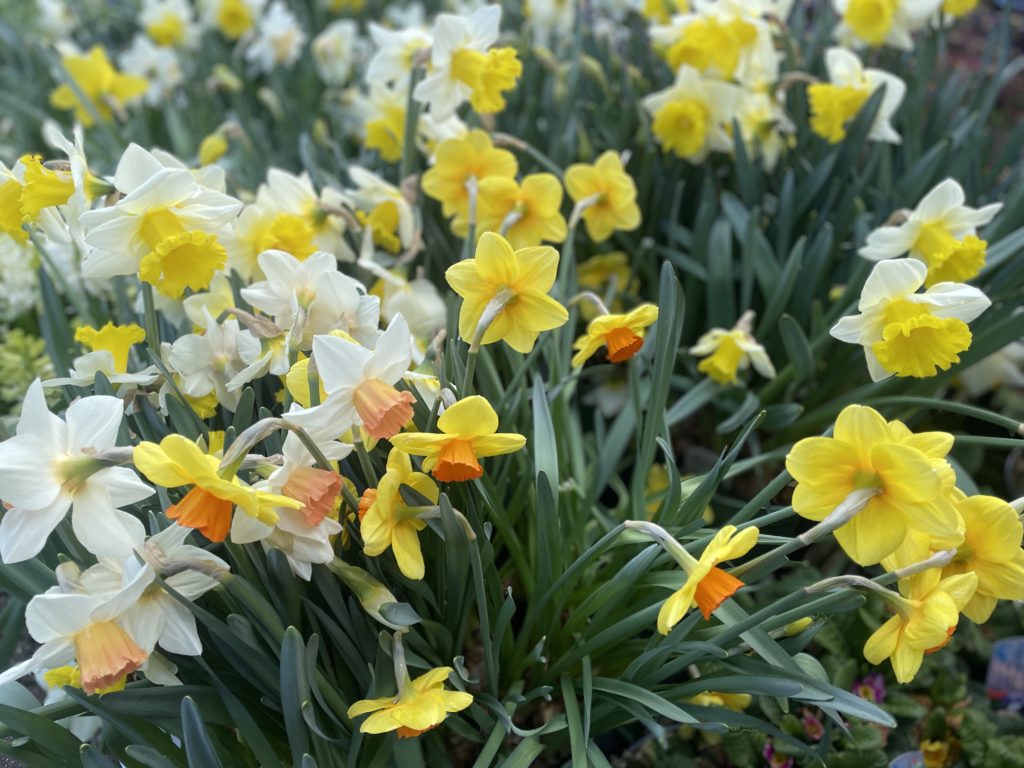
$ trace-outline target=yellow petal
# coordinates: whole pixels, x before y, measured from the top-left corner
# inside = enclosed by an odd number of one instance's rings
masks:
[[[900,616],[893,616],[870,636],[864,648],[864,656],[867,661],[876,665],[881,663],[895,652],[898,640],[903,627],[903,622]]]
[[[479,457],[487,457],[512,453],[524,448],[527,439],[522,435],[509,433],[498,433],[490,435],[474,437],[471,442],[474,453]]]
[[[498,417],[490,403],[483,396],[475,395],[460,400],[445,410],[438,420],[438,427],[441,432],[467,440],[474,437],[492,434],[497,431],[499,425]]]

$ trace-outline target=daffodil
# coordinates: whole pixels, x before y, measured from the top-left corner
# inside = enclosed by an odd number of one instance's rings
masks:
[[[414,679],[407,677],[399,683],[399,692],[395,696],[356,701],[348,710],[349,719],[370,714],[360,725],[360,732],[374,734],[394,731],[399,738],[415,737],[441,724],[448,714],[461,711],[472,703],[473,696],[465,692],[444,690],[444,684],[453,670],[449,667],[438,667]]]
[[[424,29],[412,25],[401,29],[391,29],[372,22],[368,26],[370,36],[377,50],[367,66],[364,79],[367,83],[385,85],[400,81],[407,81],[412,71],[417,55],[431,47],[432,36]]]
[[[565,186],[569,195],[578,206],[585,203],[581,216],[591,240],[597,243],[605,241],[616,231],[633,231],[641,225],[641,214],[636,201],[637,189],[631,176],[625,172],[621,158],[617,152],[608,149],[592,164],[575,164],[566,169]]]
[[[280,66],[293,67],[305,49],[306,35],[296,14],[281,0],[274,0],[258,20],[255,36],[250,40],[245,48],[244,54],[252,69],[258,72],[268,73]]]
[[[185,0],[144,0],[138,16],[139,23],[146,33],[157,45],[167,47],[176,47],[191,46],[195,44],[199,31],[196,25],[192,6]]]
[[[104,452],[114,449],[124,414],[124,403],[118,398],[107,396],[82,397],[69,406],[64,420],[48,411],[41,383],[36,379],[26,393],[15,436],[0,443],[0,498],[7,507],[0,521],[0,558],[10,564],[35,557],[70,509],[74,535],[87,550],[101,557],[127,557],[142,543],[145,531],[140,519],[120,509],[148,498],[153,492],[130,468],[106,465],[101,459]]]
[[[966,193],[954,179],[946,179],[930,190],[900,224],[882,226],[869,234],[865,244],[859,251],[861,256],[875,261],[899,257],[906,253],[928,266],[925,284],[929,288],[939,282],[962,282],[974,278],[984,266],[987,250],[987,242],[977,236],[978,228],[990,222],[1002,207],[1001,203],[990,204],[977,209],[964,205]]]
[[[463,298],[459,321],[459,334],[465,340],[475,344],[479,332],[484,331],[479,343],[484,345],[503,340],[516,351],[526,353],[532,350],[539,333],[562,326],[569,319],[566,308],[548,294],[555,282],[559,257],[554,248],[543,246],[516,250],[500,235],[489,231],[482,236],[477,246],[475,257],[453,265],[446,271],[446,279],[454,291]],[[482,319],[490,319],[485,331],[479,327]]]
[[[347,173],[356,186],[346,190],[346,195],[355,205],[357,218],[372,232],[374,243],[394,254],[412,245],[416,226],[412,208],[400,189],[387,182],[381,177],[363,168],[350,166]]]
[[[669,597],[661,607],[657,621],[658,632],[666,636],[692,607],[697,606],[707,621],[716,609],[744,585],[742,581],[718,567],[722,563],[746,555],[757,543],[759,532],[756,527],[748,527],[741,531],[732,525],[723,526],[708,544],[698,559],[692,556],[679,542],[660,526],[645,521],[627,521],[626,527],[640,531],[662,545],[684,571],[686,576],[683,586]]]
[[[700,163],[711,152],[731,152],[734,144],[729,131],[742,99],[742,90],[734,84],[705,78],[693,67],[684,65],[679,68],[674,85],[643,98],[643,106],[652,117],[651,129],[664,151],[671,152],[693,163]]]
[[[684,65],[692,67],[706,75],[723,80],[732,80],[745,69],[744,65],[761,38],[771,39],[771,31],[764,21],[752,15],[730,14],[720,9],[718,13],[712,12],[681,14],[675,16],[666,24],[652,27],[650,37],[674,72]]]
[[[498,433],[498,417],[490,403],[482,396],[469,396],[445,409],[437,423],[440,434],[403,432],[391,437],[392,446],[408,454],[424,457],[423,468],[441,482],[462,482],[483,476],[483,469],[477,459],[516,452],[525,446],[527,438],[515,433]]]
[[[901,595],[889,594],[888,601],[896,613],[869,638],[864,648],[864,656],[871,664],[880,664],[888,657],[891,661],[896,680],[901,683],[909,683],[916,675],[926,653],[935,651],[947,644],[958,623],[959,615],[977,589],[978,577],[972,572],[943,578],[938,568],[933,568],[909,579],[904,592],[901,584]]]
[[[539,173],[525,176],[520,184],[507,177],[492,177],[482,180],[479,185],[478,211],[479,229],[495,231],[505,236],[513,247],[517,249],[539,245],[543,242],[561,243],[567,235],[566,223],[560,212],[563,194],[562,186],[557,177],[549,173]]]
[[[391,88],[379,83],[371,83],[368,97],[365,103],[368,114],[363,127],[365,147],[377,150],[385,161],[396,162],[401,158],[405,139],[405,129],[407,98],[406,92],[399,88]]]
[[[979,624],[989,620],[998,599],[1024,600],[1024,551],[1021,547],[1024,530],[1016,512],[1007,502],[991,496],[978,495],[967,497],[955,505],[965,525],[964,538],[951,563],[942,569],[943,577],[974,572],[978,578],[977,591],[962,610],[967,617]]]
[[[25,155],[20,160],[23,169],[23,185],[21,191],[21,209],[24,222],[30,222],[36,220],[43,209],[66,204],[75,191],[75,183],[70,170],[49,168],[44,165],[41,157],[37,155]]]
[[[475,201],[477,194],[476,189],[483,180],[491,177],[514,178],[518,168],[515,156],[507,150],[494,147],[490,136],[482,130],[472,130],[463,138],[444,141],[437,148],[433,166],[424,173],[422,179],[422,189],[425,194],[441,203],[444,215],[467,221],[470,213],[471,193]]]
[[[874,565],[893,553],[903,542],[909,531],[919,531],[939,537],[955,536],[960,521],[947,496],[949,475],[944,457],[952,445],[952,437],[943,433],[926,433],[908,439],[906,427],[898,422],[889,423],[876,411],[866,406],[850,405],[842,411],[836,421],[832,437],[807,437],[794,445],[786,459],[786,468],[797,482],[792,501],[794,510],[801,516],[814,521],[822,521],[855,490],[875,489],[876,493],[858,513],[835,531],[836,539],[849,556],[860,565]]]
[[[248,366],[247,360],[251,361],[259,357],[262,350],[260,342],[250,331],[240,329],[238,321],[232,318],[219,323],[207,316],[203,332],[179,336],[163,353],[168,366],[177,376],[178,386],[187,397],[201,398],[214,393],[218,402],[233,411],[237,405],[240,395],[240,387],[229,386]]]
[[[434,481],[424,473],[413,471],[409,455],[393,447],[387,460],[387,470],[375,489],[367,489],[360,504],[360,529],[363,539],[364,553],[370,556],[378,556],[391,547],[400,570],[408,578],[421,580],[426,572],[418,535],[428,524],[418,516],[417,511],[409,508],[401,493],[401,486],[407,486],[428,499],[432,504],[436,504],[439,496],[439,490]]]
[[[28,241],[28,232],[23,228],[22,195],[23,184],[19,176],[23,174],[23,167],[20,163],[11,170],[0,161],[0,233],[8,236],[20,244]]]
[[[224,541],[230,528],[232,513],[236,505],[246,514],[270,526],[277,521],[276,507],[300,509],[304,503],[282,495],[264,492],[243,484],[237,476],[227,478],[220,476],[219,459],[203,452],[197,444],[178,434],[169,434],[158,444],[146,441],[140,443],[133,449],[133,461],[137,469],[153,483],[169,488],[187,485],[192,487],[181,500],[166,510],[166,516],[186,527],[198,529],[210,541]]]
[[[841,20],[836,30],[836,38],[845,45],[856,46],[874,46],[885,45],[908,51],[913,50],[913,33],[925,27],[941,5],[942,0],[832,0]]]
[[[77,92],[83,94],[103,120],[110,121],[114,110],[120,110],[133,100],[142,96],[148,88],[148,83],[144,78],[119,72],[112,66],[102,45],[96,45],[86,54],[69,53],[62,56],[61,64],[77,87],[78,92],[68,84],[60,84],[50,95],[50,104],[57,109],[74,111],[76,120],[88,127],[94,124],[93,112],[80,100]]]
[[[514,48],[490,48],[497,40],[502,8],[497,5],[485,5],[466,17],[450,14],[439,14],[432,29],[431,67],[427,76],[415,88],[414,97],[428,107],[436,119],[443,119],[452,114],[464,101],[469,100],[476,111],[483,114],[499,113],[505,107],[504,92],[514,88],[523,68]]]
[[[404,318],[398,314],[376,343],[373,352],[358,344],[333,336],[316,336],[313,341],[313,356],[326,396],[320,405],[290,413],[286,418],[300,425],[332,425],[338,434],[354,426],[362,427],[374,438],[387,439],[398,433],[413,415],[414,394],[406,390],[400,391],[393,387],[410,367],[412,353],[411,336]]]
[[[266,0],[202,0],[200,5],[205,23],[211,27],[216,27],[227,40],[237,40],[254,28],[256,22],[263,10]]]
[[[891,117],[901,104],[906,91],[906,85],[899,77],[878,69],[865,69],[856,54],[843,48],[833,47],[826,50],[825,59],[829,82],[808,85],[807,93],[811,111],[810,126],[815,133],[835,145],[846,137],[846,128],[874,92],[884,87],[885,93],[868,134],[869,139],[898,144],[902,140],[891,124]]]
[[[115,326],[112,322],[108,322],[98,330],[90,326],[82,326],[75,330],[75,340],[94,351],[101,350],[109,352],[112,356],[115,370],[122,372],[127,371],[128,356],[132,346],[145,340],[145,331],[135,323],[122,326]]]
[[[978,0],[943,0],[941,7],[942,13],[952,19],[957,19],[974,11],[978,4]]]
[[[980,315],[991,303],[982,291],[971,286],[948,282],[935,284],[923,293],[916,292],[926,282],[927,266],[914,258],[878,261],[865,282],[858,305],[860,314],[841,318],[829,333],[838,340],[863,346],[869,373],[874,382],[893,376],[926,378],[948,369],[960,360],[959,354],[969,348],[973,338],[967,324]]]
[[[774,367],[763,346],[756,341],[751,332],[753,313],[749,311],[743,314],[732,330],[714,328],[702,335],[694,346],[689,349],[690,354],[704,358],[697,366],[699,371],[706,374],[720,384],[734,384],[739,381],[738,374],[752,365],[756,371],[766,378],[773,379],[776,374]]]
[[[0,675],[0,686],[31,672],[60,666],[76,660],[84,692],[91,694],[119,685],[127,675],[141,668],[147,659],[147,654],[124,627],[123,617],[126,611],[133,607],[153,581],[154,573],[150,568],[140,568],[131,579],[111,590],[98,591],[95,584],[77,579],[78,567],[72,561],[57,567],[58,585],[32,598],[26,609],[25,620],[28,633],[41,645],[30,658],[10,668]]]
[[[642,348],[646,328],[656,322],[658,315],[658,306],[644,303],[626,314],[608,314],[600,315],[589,323],[586,334],[575,341],[574,347],[577,351],[572,360],[572,366],[580,366],[603,346],[607,346],[607,359],[613,363],[623,362],[634,356]]]

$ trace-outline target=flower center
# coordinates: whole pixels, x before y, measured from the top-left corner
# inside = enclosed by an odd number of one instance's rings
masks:
[[[443,445],[436,464],[432,472],[435,477],[444,482],[461,482],[477,478],[483,475],[483,470],[476,457],[469,440],[454,439]]]
[[[314,241],[315,229],[308,219],[298,214],[290,213],[281,213],[276,216],[262,233],[258,240],[257,249],[260,253],[267,250],[281,250],[290,254],[302,262],[317,249]]]
[[[959,362],[959,354],[971,345],[972,336],[967,324],[957,318],[939,318],[932,315],[928,306],[902,299],[889,302],[885,309],[882,333],[882,339],[872,344],[872,349],[883,367],[888,371],[900,377],[928,377],[936,375],[937,369],[948,370],[952,364]]]
[[[846,134],[846,125],[855,118],[870,95],[870,88],[847,85],[841,86],[828,83],[815,83],[808,87],[807,92],[811,109],[811,128],[815,133],[833,144],[842,141]]]
[[[706,374],[716,381],[723,384],[735,383],[737,379],[737,372],[744,355],[743,351],[731,334],[722,337],[718,347],[713,353],[698,364],[698,370]]]
[[[634,356],[643,347],[643,338],[627,327],[619,327],[611,330],[605,337],[608,350],[608,360],[614,363],[624,362]]]
[[[224,541],[230,528],[233,506],[231,501],[219,498],[197,485],[189,491],[178,503],[169,507],[165,515],[170,519],[177,520],[182,526],[196,529],[210,541],[219,542]]]
[[[856,35],[865,41],[873,45],[877,45],[883,42],[891,30],[893,23],[898,0],[850,0],[844,16],[844,21]]]
[[[343,478],[338,473],[311,467],[301,467],[292,472],[282,489],[284,495],[302,502],[304,506],[301,511],[307,524],[312,527],[318,525],[333,512],[335,501],[340,493]]]
[[[193,230],[170,236],[158,243],[153,250],[139,262],[139,278],[150,283],[166,296],[179,299],[184,293],[185,289],[200,290],[207,288],[216,272],[225,266],[227,259],[226,249],[219,242],[216,236],[197,230]]]
[[[353,395],[354,406],[369,434],[378,439],[387,439],[400,432],[403,426],[412,418],[415,399],[412,393],[407,391],[400,392],[392,386],[377,379],[367,379],[355,388]]]
[[[81,674],[82,686],[86,693],[92,694],[116,684],[126,675],[140,668],[147,658],[147,654],[134,642],[122,628],[112,621],[93,623],[74,636],[75,652]]]
[[[744,583],[716,566],[711,568],[707,575],[699,582],[695,591],[694,598],[705,619],[709,619],[714,611],[728,598],[744,585]]]
[[[181,17],[169,12],[148,26],[146,30],[147,34],[160,46],[175,46],[180,44],[184,41],[185,31],[185,25]]]
[[[692,98],[683,98],[667,104],[658,111],[654,118],[652,127],[655,134],[665,148],[672,150],[680,157],[689,157],[696,156],[704,149],[711,124],[709,109],[703,102]]]

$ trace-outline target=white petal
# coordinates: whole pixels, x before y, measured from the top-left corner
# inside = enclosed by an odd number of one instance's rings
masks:
[[[869,374],[873,382],[878,382],[887,379],[895,374],[885,369],[880,362],[870,346],[864,346],[864,352]]]
[[[105,488],[99,483],[86,483],[74,496],[72,512],[72,524],[74,532],[80,543],[94,555],[122,559],[131,555],[143,542],[146,533],[143,524],[130,514],[114,508],[109,495]]]
[[[11,682],[31,672],[63,665],[69,663],[74,657],[74,648],[70,640],[60,639],[41,646],[30,658],[10,668],[0,675],[0,686]]]
[[[273,527],[265,524],[246,514],[235,514],[232,521],[230,536],[231,542],[242,544],[255,542],[265,538],[273,533]]]
[[[26,627],[30,634],[37,642],[46,643],[58,638],[72,636],[92,623],[91,614],[103,601],[99,598],[91,595],[54,593],[38,595],[30,601],[25,613]]]
[[[935,187],[923,198],[914,211],[914,217],[926,222],[943,218],[951,210],[963,205],[965,198],[963,188],[953,179],[949,178],[941,182]]]
[[[157,643],[165,623],[165,615],[158,598],[138,602],[120,616],[119,620],[121,625],[139,647],[148,653],[152,652]]]
[[[85,447],[100,450],[114,448],[124,412],[124,403],[117,397],[99,395],[81,398],[72,403],[68,409],[66,415],[68,434],[68,449],[71,454],[83,454]]]
[[[106,489],[112,505],[119,508],[142,501],[152,496],[154,492],[152,488],[141,480],[132,469],[125,467],[108,467],[96,473],[89,478],[89,483],[99,483]]]
[[[113,620],[121,616],[127,611],[137,605],[142,595],[155,580],[155,572],[148,565],[139,569],[131,580],[118,592],[104,600],[92,613],[92,619],[97,622]]]
[[[397,382],[408,369],[411,362],[412,352],[412,341],[408,325],[401,314],[397,314],[392,320],[388,327],[378,340],[376,348],[365,368],[365,378],[374,378],[389,384]]]
[[[974,320],[991,305],[991,301],[982,291],[975,287],[956,283],[940,283],[931,287],[926,293],[919,297],[922,303],[927,303],[933,306],[932,314],[941,318],[956,318],[968,323]]]
[[[59,480],[55,477],[53,463],[54,459],[49,448],[39,438],[29,435],[20,435],[0,443],[0,499],[13,506],[35,509],[47,507],[56,501],[61,492]]]
[[[863,315],[852,315],[840,318],[830,330],[830,335],[838,340],[849,343],[858,344],[862,343],[863,324]]]
[[[861,311],[886,299],[900,298],[913,293],[924,283],[927,268],[923,263],[913,259],[887,259],[877,263],[868,277],[863,288],[858,306]]]
[[[316,368],[325,389],[328,393],[333,393],[341,389],[357,386],[365,378],[364,370],[373,353],[361,346],[337,337],[321,335],[313,339],[313,356],[316,363]]]
[[[15,563],[27,560],[38,554],[45,545],[49,536],[65,516],[70,506],[70,499],[62,494],[52,504],[42,508],[30,510],[18,507],[9,508],[0,520],[0,560],[6,563]]]
[[[202,645],[198,635],[195,617],[186,607],[176,603],[167,602],[164,606],[164,615],[165,623],[159,639],[159,645],[167,652],[191,656],[202,655]]]
[[[36,437],[51,450],[63,449],[66,443],[66,427],[63,421],[49,410],[46,402],[42,384],[38,378],[28,388],[23,401],[22,410],[16,430],[17,435],[30,435]]]
[[[901,226],[884,226],[876,229],[869,234],[864,245],[858,252],[862,257],[876,261],[902,256],[912,247],[918,235],[919,226],[916,222],[912,224],[905,224]]]

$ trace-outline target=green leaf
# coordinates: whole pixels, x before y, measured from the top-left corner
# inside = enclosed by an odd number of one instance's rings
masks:
[[[700,722],[688,712],[658,695],[642,687],[624,681],[600,677],[594,679],[594,689],[637,703],[649,711],[678,723],[687,724],[694,724]]]
[[[205,728],[202,715],[191,696],[184,696],[181,700],[181,716],[183,739],[186,754],[190,768],[224,768],[220,760]]]
[[[535,760],[545,749],[536,737],[528,737],[522,741],[510,755],[500,764],[500,768],[530,768],[535,765]]]
[[[789,360],[795,371],[794,381],[799,382],[810,378],[814,375],[815,369],[814,355],[806,336],[797,321],[791,315],[783,314],[778,325]]]
[[[83,768],[117,768],[117,764],[106,757],[94,746],[87,744],[83,744],[80,755]]]
[[[10,706],[0,705],[0,722],[3,726],[29,738],[35,747],[52,758],[57,765],[77,766],[79,762],[78,756],[82,742],[63,727],[40,715]]]
[[[294,765],[299,765],[303,754],[309,751],[309,733],[302,715],[302,706],[310,697],[304,665],[304,656],[305,646],[301,635],[295,627],[291,626],[286,629],[282,643],[280,661],[280,690],[282,714]]]

